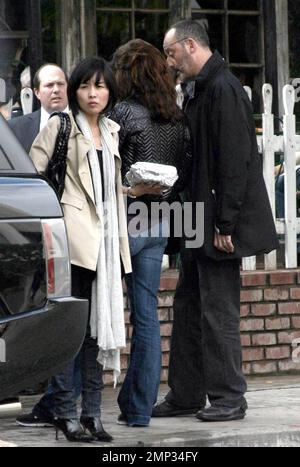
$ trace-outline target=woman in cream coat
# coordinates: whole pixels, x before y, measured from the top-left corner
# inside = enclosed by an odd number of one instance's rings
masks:
[[[85,59],[76,67],[71,76],[68,91],[71,126],[66,162],[66,173],[61,200],[67,229],[70,250],[72,278],[72,294],[84,298],[88,298],[90,302],[90,317],[85,340],[80,352],[82,383],[82,410],[80,423],[77,414],[73,380],[74,360],[63,373],[54,377],[52,383],[54,394],[54,424],[57,430],[61,430],[69,441],[89,441],[93,439],[101,441],[109,441],[113,438],[104,431],[100,416],[103,365],[114,370],[115,381],[120,371],[120,348],[126,346],[121,278],[120,255],[126,273],[132,271],[128,244],[126,218],[124,210],[120,169],[121,163],[118,148],[119,125],[105,117],[103,112],[108,110],[115,104],[116,88],[113,75],[107,63],[102,59]],[[38,171],[44,174],[54,151],[56,139],[60,129],[60,118],[53,116],[33,144],[30,155]],[[84,434],[87,429],[91,436]]]

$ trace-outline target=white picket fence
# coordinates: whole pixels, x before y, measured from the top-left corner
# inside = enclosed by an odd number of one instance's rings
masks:
[[[20,96],[21,103],[23,114],[24,115],[31,113],[33,108],[33,93],[32,89],[28,87],[24,87],[21,91]],[[6,85],[5,81],[1,78],[0,79],[0,103],[2,103],[6,102]],[[13,103],[12,98],[6,105],[7,114],[7,118],[11,118],[12,107]]]
[[[295,98],[295,88],[291,85],[286,85],[283,89],[284,112],[283,119],[283,135],[274,135],[274,116],[272,113],[273,90],[271,84],[264,84],[262,90],[264,106],[264,112],[262,115],[262,135],[257,137],[258,147],[263,159],[263,171],[272,209],[273,214],[276,224],[277,233],[282,235],[284,240],[285,256],[285,268],[297,268],[297,234],[300,233],[300,218],[297,218],[296,181],[296,151],[300,151],[300,135],[296,135],[296,118],[294,114]],[[282,152],[284,156],[285,190],[285,219],[276,219],[275,194],[275,177],[274,172],[276,152]],[[265,256],[264,261],[264,270],[273,270],[277,269],[277,252],[275,251]],[[243,270],[256,270],[257,262],[255,257],[243,259]],[[250,98],[251,100],[251,88],[245,88]]]

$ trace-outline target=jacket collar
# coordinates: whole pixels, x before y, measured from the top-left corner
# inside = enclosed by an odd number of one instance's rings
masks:
[[[70,137],[78,137],[81,143],[82,147],[85,146],[85,151],[81,152],[85,155],[91,148],[91,142],[84,136],[82,132],[78,126],[76,121],[72,113],[73,112],[68,112],[71,120],[72,126]],[[109,128],[113,136],[112,141],[112,147],[110,148],[113,154],[119,159],[120,158],[117,135],[121,127],[117,123],[112,120],[105,117]]]
[[[38,120],[36,119],[40,120],[41,116],[41,109],[40,109],[36,111],[26,115],[26,117],[32,120]]]
[[[120,129],[119,123],[118,125],[115,121],[114,121],[106,117],[107,123],[108,123],[108,127],[110,128],[111,133],[118,133]]]
[[[206,63],[199,74],[196,78],[194,83],[194,93],[200,91],[206,86],[208,82],[222,70],[226,69],[228,67],[224,60],[218,51],[216,50]],[[188,91],[192,90],[191,86]]]
[[[108,124],[108,126],[112,134],[116,134],[119,132],[120,128],[120,127],[117,123],[110,119],[106,117],[105,117]],[[72,130],[72,135],[75,136],[82,133],[79,127],[78,126],[76,121],[72,113],[73,112],[69,112],[69,115],[71,119],[73,132]]]

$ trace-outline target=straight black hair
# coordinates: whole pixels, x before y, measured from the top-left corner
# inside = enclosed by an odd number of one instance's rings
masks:
[[[77,65],[71,74],[68,85],[68,94],[69,106],[73,114],[77,115],[80,110],[77,98],[77,91],[82,83],[86,83],[96,75],[96,85],[103,79],[109,91],[109,99],[107,107],[102,112],[109,112],[116,104],[118,94],[116,81],[114,75],[110,66],[106,60],[100,57],[98,58],[86,58]]]

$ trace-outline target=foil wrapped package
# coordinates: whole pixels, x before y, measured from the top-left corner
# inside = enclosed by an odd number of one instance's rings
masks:
[[[175,183],[178,179],[177,169],[173,166],[154,163],[142,162],[137,162],[131,166],[130,171],[126,175],[127,180],[132,188],[133,187],[141,183],[158,183],[163,186],[167,188],[172,188]]]

